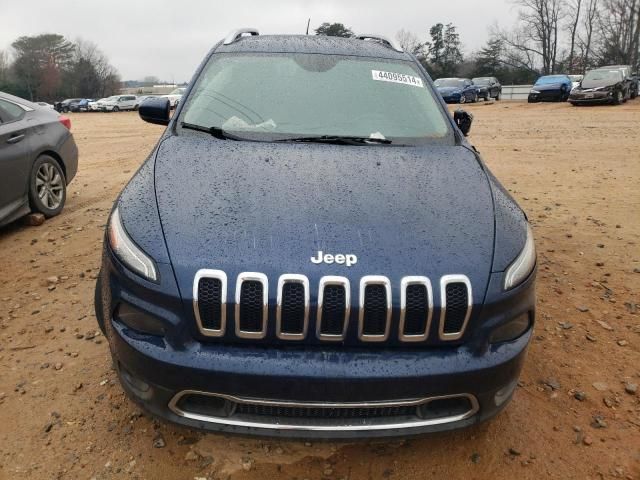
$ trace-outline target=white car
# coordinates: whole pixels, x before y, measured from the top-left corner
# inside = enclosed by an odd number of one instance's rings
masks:
[[[46,102],[40,101],[35,103],[43,107],[45,107],[49,108],[54,109],[54,106]]]
[[[180,101],[182,96],[186,90],[186,88],[184,87],[181,87],[174,89],[171,93],[166,95],[162,95],[162,98],[168,98],[170,103],[170,108],[174,108],[178,105]]]
[[[103,111],[109,111],[116,112],[126,110],[135,110],[137,106],[137,97],[134,95],[119,95],[110,97],[104,101],[99,102],[100,104],[100,109]]]
[[[572,82],[572,90],[579,86],[583,78],[583,75],[568,75],[568,76]]]
[[[104,102],[108,100],[108,98],[101,98],[101,99],[90,102],[89,101],[88,107],[89,111],[100,111],[101,109],[101,102]]]
[[[137,96],[136,101],[136,109],[138,108],[143,101],[149,98],[153,98],[158,97],[155,95],[143,95],[141,96]]]

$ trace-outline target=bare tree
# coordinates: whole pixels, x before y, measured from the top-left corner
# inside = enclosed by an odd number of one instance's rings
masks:
[[[640,0],[603,0],[603,14],[599,16],[599,28],[601,32],[601,44],[598,54],[602,63],[622,63],[636,66],[638,62],[638,52],[640,40]]]
[[[0,50],[0,84],[5,83],[8,79],[10,63],[9,62],[9,57],[7,52],[3,50]]]
[[[570,21],[568,26],[568,30],[570,35],[570,50],[568,60],[568,71],[573,72],[575,68],[574,63],[575,56],[576,38],[581,16],[581,9],[583,0],[573,0],[569,4],[569,10],[568,14],[570,17]]]
[[[537,66],[538,64],[537,60],[542,56],[542,52],[533,45],[529,34],[525,29],[521,28],[510,31],[496,29],[493,34],[502,41],[504,49],[502,61],[505,65],[515,68],[521,68],[532,71],[538,72]]]
[[[424,51],[425,43],[420,41],[418,37],[413,33],[404,29],[402,29],[396,33],[396,39],[403,50],[419,57],[424,56]]]
[[[589,0],[589,2],[586,6],[586,11],[583,20],[582,28],[584,32],[584,38],[578,34],[578,43],[581,50],[581,58],[582,56],[581,66],[582,74],[590,67],[590,58],[596,25],[596,21],[598,17],[599,7],[598,0]]]
[[[562,0],[511,0],[514,4],[520,7],[519,14],[519,26],[510,34],[506,35],[502,38],[512,51],[516,51],[520,57],[524,57],[523,61],[529,64],[538,57],[542,63],[542,73],[547,74],[554,73],[556,69],[559,44],[559,33],[560,23],[565,14]]]
[[[97,45],[93,42],[78,38],[75,42],[76,47],[75,56],[75,60],[76,64],[83,64],[90,68],[91,72],[95,78],[95,85],[92,89],[92,95],[103,97],[116,93],[120,86],[120,79],[117,70],[112,66],[104,53],[99,49]]]

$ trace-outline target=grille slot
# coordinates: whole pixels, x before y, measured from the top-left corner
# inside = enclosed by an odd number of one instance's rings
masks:
[[[403,277],[401,284],[401,311],[399,331],[399,338],[403,341],[420,341],[424,340],[428,337],[433,311],[433,297],[431,283],[427,277]]]
[[[316,325],[316,333],[319,339],[339,341],[344,339],[348,324],[348,320],[350,309],[350,285],[348,279],[341,277],[326,276],[321,278],[318,299],[318,311]]]
[[[200,270],[195,276],[193,290],[193,302],[194,312],[199,330],[203,335],[216,337],[224,335],[226,324],[226,302],[227,278],[224,272],[217,270]]]
[[[261,339],[266,335],[268,308],[268,282],[267,278],[264,274],[251,272],[245,272],[238,276],[236,287],[236,336],[243,338],[256,338]]]
[[[204,278],[200,280],[198,290],[198,304],[201,321],[204,328],[215,330],[220,330],[221,326],[221,297],[222,283],[219,279],[209,278]]]
[[[417,407],[413,405],[369,407],[336,408],[322,407],[302,407],[248,404],[237,403],[234,413],[241,415],[252,415],[279,418],[297,418],[320,419],[360,419],[375,418],[417,416]]]
[[[309,283],[307,278],[302,275],[282,275],[279,280],[278,285],[277,315],[276,324],[277,336],[282,339],[289,340],[300,340],[306,337],[308,326],[309,298]]]
[[[361,278],[360,285],[359,338],[364,341],[383,341],[388,338],[391,316],[391,293],[390,282],[388,278],[381,276],[366,276]]]
[[[471,311],[472,299],[471,286],[467,277],[462,275],[451,275],[442,277],[441,282],[441,296],[442,306],[440,324],[440,338],[444,340],[455,340],[461,338],[464,333]]]

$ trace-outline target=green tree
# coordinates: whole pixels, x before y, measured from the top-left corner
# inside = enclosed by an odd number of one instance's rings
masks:
[[[473,76],[500,76],[500,71],[504,68],[502,60],[504,47],[503,40],[498,37],[491,37],[486,44],[476,55],[476,63]]]
[[[450,77],[456,75],[460,65],[464,60],[461,50],[461,42],[455,26],[450,23],[446,25],[439,23],[431,27],[429,33],[432,41],[426,43],[427,49],[427,67],[431,70],[433,77]]]
[[[316,35],[328,36],[345,37],[352,37],[354,34],[352,30],[348,27],[341,23],[331,23],[325,22],[320,25],[315,31]]]
[[[20,37],[12,43],[15,58],[13,68],[17,83],[22,83],[28,93],[29,98],[33,100],[35,96],[47,98],[59,88],[61,73],[69,67],[72,61],[75,48],[74,44],[65,39],[62,35],[54,34],[43,34],[35,36],[24,36]]]

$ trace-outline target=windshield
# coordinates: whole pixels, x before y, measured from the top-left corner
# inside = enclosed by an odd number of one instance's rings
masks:
[[[446,87],[463,88],[464,86],[464,80],[460,79],[450,78],[442,78],[444,79],[439,79],[434,82],[437,88],[438,87]]]
[[[567,78],[563,76],[543,76],[545,77],[541,77],[536,81],[535,85],[539,85],[552,84],[561,83],[567,80]]]
[[[486,77],[482,77],[480,78],[475,78],[472,80],[475,85],[484,86],[489,84],[491,80],[490,78]]]
[[[335,55],[243,53],[239,54],[215,54],[201,74],[184,107],[179,122],[208,127],[217,127],[242,137],[269,141],[289,138],[317,136],[348,136],[378,139],[393,139],[394,144],[418,144],[440,139],[453,140],[452,131],[441,107],[414,64],[410,62]]]
[[[587,73],[582,81],[582,86],[585,88],[592,88],[600,86],[604,86],[614,84],[622,80],[622,73],[618,70],[594,70]]]

